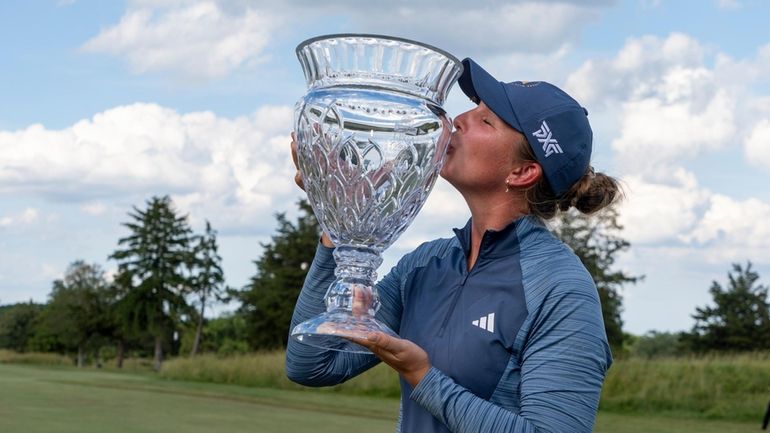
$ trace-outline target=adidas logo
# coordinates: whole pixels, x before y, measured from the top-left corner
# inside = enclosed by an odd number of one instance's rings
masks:
[[[539,130],[532,133],[538,140],[541,144],[546,158],[555,153],[563,153],[563,151],[560,147],[557,140],[554,138],[552,138],[552,133],[546,121],[543,121]]]
[[[495,313],[493,312],[485,316],[483,316],[479,319],[472,321],[472,325],[476,326],[489,332],[494,333],[494,319]]]

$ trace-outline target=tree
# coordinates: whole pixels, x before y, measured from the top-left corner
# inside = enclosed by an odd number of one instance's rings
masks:
[[[249,350],[249,346],[247,342],[248,334],[247,325],[243,315],[232,312],[227,312],[215,318],[205,321],[199,348],[200,352],[216,353],[217,355],[224,356],[247,353]],[[187,333],[182,335],[181,350],[190,351],[194,342],[194,334]]]
[[[650,331],[644,335],[636,338],[635,343],[629,348],[632,355],[649,359],[657,357],[671,357],[683,355],[686,352],[684,347],[682,347],[682,334],[667,332]]]
[[[193,262],[190,266],[192,270],[191,290],[198,295],[199,310],[195,335],[190,354],[194,357],[199,350],[203,327],[205,309],[208,301],[214,299],[220,301],[224,300],[226,291],[224,274],[221,267],[222,258],[218,254],[218,247],[216,237],[216,232],[211,228],[211,224],[207,221],[204,235],[198,237],[196,246],[194,248],[192,258]]]
[[[695,351],[741,351],[770,349],[770,305],[768,301],[768,287],[757,284],[759,277],[749,261],[745,268],[738,264],[732,264],[732,272],[728,272],[728,283],[726,288],[713,280],[710,290],[715,306],[696,307],[696,312],[692,316],[696,321],[691,333],[686,336]]]
[[[41,314],[36,327],[36,338],[40,347],[48,345],[47,350],[77,350],[77,367],[83,366],[86,349],[98,347],[101,341],[110,337],[111,330],[109,324],[109,286],[104,276],[104,272],[98,264],[86,264],[82,259],[72,263],[68,268],[63,279],[55,280],[47,303]]]
[[[601,303],[603,317],[608,340],[613,350],[617,352],[623,347],[622,317],[622,297],[620,292],[624,284],[638,282],[644,276],[632,276],[621,270],[613,269],[618,254],[630,249],[630,243],[618,235],[623,228],[617,221],[617,210],[611,207],[592,215],[583,215],[574,210],[559,213],[555,221],[553,232],[564,242],[571,247],[591,275],[597,287]]]
[[[132,277],[129,271],[119,269],[113,277],[112,281],[109,286],[109,305],[107,322],[111,331],[109,332],[115,345],[116,365],[117,368],[122,368],[126,351],[128,345],[136,342],[143,331],[139,331],[133,326],[134,308],[136,306],[130,304],[131,300],[127,295],[133,290]]]
[[[255,349],[268,349],[286,347],[290,322],[295,303],[319,241],[320,229],[311,207],[304,199],[297,204],[301,212],[295,225],[289,222],[283,213],[275,215],[279,226],[276,234],[272,237],[272,243],[262,244],[264,251],[262,257],[256,261],[257,272],[245,289],[234,294],[243,303],[238,312],[246,318],[249,344]]]
[[[183,272],[183,265],[190,262],[190,243],[191,231],[186,216],[177,216],[169,196],[151,198],[148,202],[146,211],[135,208],[128,214],[132,221],[122,224],[131,231],[130,235],[119,240],[119,248],[109,257],[118,261],[118,272],[130,281],[130,288],[121,300],[121,317],[134,332],[145,330],[154,338],[154,366],[156,370],[160,369],[163,356],[163,344],[174,331],[175,323],[190,310],[184,296],[189,283]]]
[[[28,350],[32,339],[37,318],[43,309],[43,305],[34,303],[31,301],[27,303],[19,303],[2,307],[0,310],[0,348],[5,348],[20,352]]]

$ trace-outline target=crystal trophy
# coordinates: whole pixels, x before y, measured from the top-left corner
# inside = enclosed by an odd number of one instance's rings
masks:
[[[375,286],[376,270],[382,262],[381,253],[397,239],[413,220],[425,202],[440,172],[452,131],[452,124],[442,107],[448,93],[463,71],[461,61],[446,52],[422,43],[394,37],[356,34],[319,36],[301,43],[296,50],[309,90],[296,104],[295,127],[299,168],[309,200],[320,225],[335,245],[336,278],[325,295],[326,312],[297,325],[291,332],[292,337],[303,343],[323,348],[352,352],[370,353],[367,349],[344,337],[365,337],[369,332],[378,331],[396,336],[395,332],[374,317],[381,304]]]

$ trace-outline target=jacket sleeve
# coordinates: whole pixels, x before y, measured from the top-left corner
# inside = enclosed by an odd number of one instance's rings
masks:
[[[527,338],[522,350],[520,370],[520,405],[517,411],[509,410],[474,395],[434,367],[414,389],[410,397],[444,423],[453,433],[484,433],[565,432],[574,433],[591,432],[597,411],[601,388],[606,371],[611,363],[611,357],[605,334],[598,297],[592,283],[581,281],[570,281],[571,288],[567,290],[557,287],[545,296],[539,311],[532,315]],[[499,387],[513,387],[513,384],[500,383]],[[584,286],[575,291],[575,285]],[[514,388],[506,391],[516,393]]]
[[[303,344],[289,337],[285,363],[287,377],[294,382],[308,386],[329,386],[341,383],[376,365],[380,361],[373,354],[359,354],[322,349]],[[298,324],[326,311],[324,296],[329,286],[335,279],[335,263],[332,253],[334,248],[328,248],[319,243],[313,262],[309,270],[297,301],[291,322],[289,332]],[[397,266],[376,285],[380,298],[381,306],[375,317],[397,331],[400,325],[402,302],[400,293],[401,283]]]

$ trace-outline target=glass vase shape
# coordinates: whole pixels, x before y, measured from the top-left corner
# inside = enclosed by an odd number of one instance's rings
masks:
[[[446,52],[422,43],[394,37],[371,35],[344,34],[317,37],[302,43],[295,49],[305,75],[308,91],[296,104],[295,117],[298,165],[309,201],[322,228],[334,244],[335,277],[325,296],[326,312],[297,325],[290,334],[300,342],[327,349],[369,353],[367,349],[353,342],[349,338],[365,338],[368,333],[377,331],[396,336],[395,332],[375,317],[381,303],[375,285],[377,269],[382,262],[381,253],[401,235],[422,208],[441,170],[452,131],[452,124],[442,107],[448,93],[463,71],[461,62]]]

